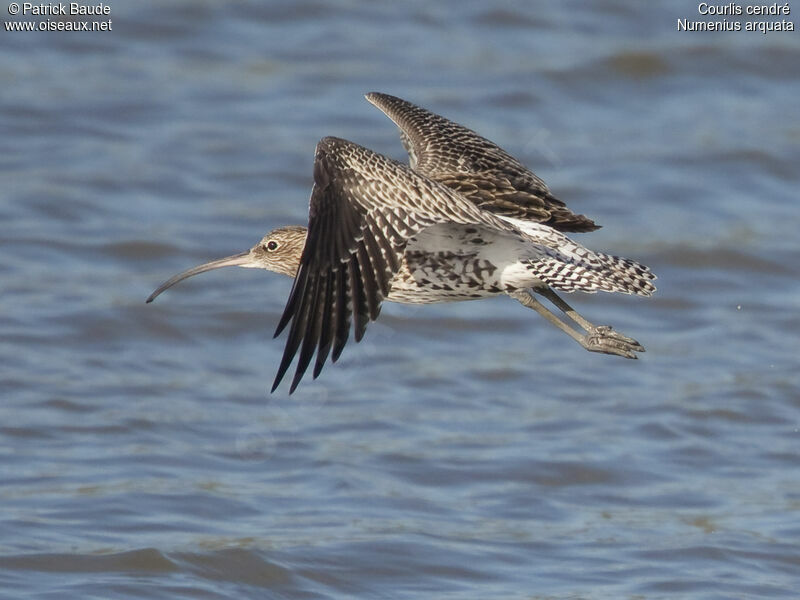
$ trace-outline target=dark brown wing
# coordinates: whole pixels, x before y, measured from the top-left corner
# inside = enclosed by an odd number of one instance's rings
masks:
[[[295,281],[275,335],[279,335],[291,322],[285,349],[272,390],[276,389],[298,352],[298,362],[289,393],[295,389],[316,353],[314,377],[318,376],[331,351],[335,363],[347,342],[352,318],[356,341],[360,341],[368,323],[378,317],[382,300],[389,294],[391,280],[400,267],[403,251],[409,238],[429,226],[448,222],[482,225],[517,234],[516,228],[484,211],[443,185],[425,178],[407,167],[346,140],[328,137],[321,140],[317,146],[314,166],[314,183],[310,201],[308,235]]]
[[[396,123],[400,130],[402,142],[409,154],[411,168],[422,174],[455,189],[490,212],[546,224],[560,231],[590,231],[600,228],[592,220],[583,215],[573,213],[563,202],[551,194],[546,184],[517,160],[495,144],[471,130],[434,113],[394,96],[374,92],[366,95],[367,100],[377,107]]]

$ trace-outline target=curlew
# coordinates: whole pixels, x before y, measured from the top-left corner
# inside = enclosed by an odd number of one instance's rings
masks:
[[[293,392],[316,355],[312,377],[317,378],[329,356],[334,362],[339,358],[353,328],[356,342],[362,339],[369,322],[378,318],[383,300],[417,304],[470,300],[505,294],[537,312],[587,350],[632,358],[645,349],[636,341],[607,326],[596,326],[578,313],[555,292],[613,292],[649,296],[655,291],[651,269],[632,260],[592,251],[566,236],[564,232],[586,232],[599,228],[592,220],[567,208],[536,175],[498,146],[469,129],[404,100],[386,94],[370,93],[365,97],[395,122],[410,159],[409,167],[347,140],[326,136],[316,146],[308,225],[281,227],[270,232],[248,251],[201,265],[170,278],[150,295],[148,303],[168,288],[192,275],[227,266],[265,269],[294,277],[294,283],[275,334],[290,329],[272,391],[276,389],[297,355],[298,359],[289,393]],[[573,325],[543,305],[536,296],[547,298]]]

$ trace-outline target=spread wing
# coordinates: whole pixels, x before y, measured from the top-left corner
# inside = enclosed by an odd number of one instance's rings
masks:
[[[314,184],[311,195],[307,238],[293,287],[276,331],[276,337],[291,323],[283,356],[272,389],[276,389],[298,352],[299,358],[289,393],[294,391],[316,353],[313,377],[317,378],[330,353],[335,363],[347,342],[352,320],[356,342],[361,340],[369,321],[377,319],[384,298],[389,294],[392,278],[399,269],[408,239],[427,227],[441,223],[479,224],[520,236],[519,231],[512,225],[484,211],[443,185],[424,177],[405,166],[346,140],[328,137],[317,144],[314,168]]]
[[[394,96],[374,92],[366,95],[366,99],[385,113],[398,126],[403,144],[409,154],[411,167],[423,175],[451,187],[486,210],[498,215],[543,223],[561,231],[591,231],[600,227],[584,215],[573,213],[563,202],[551,194],[546,184],[516,159],[495,144],[469,129],[418,106]]]

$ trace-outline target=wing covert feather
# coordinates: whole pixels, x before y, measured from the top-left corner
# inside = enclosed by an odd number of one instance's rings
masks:
[[[319,376],[329,354],[334,362],[338,359],[347,341],[352,320],[356,342],[361,339],[369,322],[378,318],[382,301],[390,292],[392,278],[401,266],[403,252],[408,239],[430,225],[449,222],[481,224],[516,235],[521,235],[515,227],[483,210],[443,185],[424,177],[405,166],[348,141],[336,138],[325,138],[317,145],[314,167],[314,184],[310,199],[308,233],[293,287],[276,331],[276,337],[291,323],[284,352],[272,389],[276,389],[297,354],[298,361],[290,392],[296,388],[316,353],[313,377]]]
[[[574,213],[560,200],[552,195],[546,183],[503,149],[470,129],[395,96],[374,92],[366,95],[366,99],[393,120],[400,130],[401,140],[409,155],[411,167],[423,175],[455,189],[486,210],[504,216],[512,216],[546,224],[560,231],[590,231],[600,228],[588,217]]]

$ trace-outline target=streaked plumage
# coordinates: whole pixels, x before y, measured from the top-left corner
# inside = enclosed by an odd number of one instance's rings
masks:
[[[399,127],[401,140],[409,155],[411,168],[429,178],[442,183],[467,197],[480,207],[495,214],[543,223],[560,231],[575,232],[593,231],[599,228],[591,219],[574,213],[560,200],[553,196],[545,182],[500,147],[467,128],[409,102],[391,95],[373,92],[366,95],[366,99],[386,114]]]
[[[316,147],[307,232],[298,226],[273,231],[247,253],[198,267],[172,278],[156,290],[148,301],[181,279],[212,268],[232,264],[290,273],[296,268],[295,281],[275,335],[289,328],[286,346],[272,390],[278,386],[296,355],[297,364],[290,391],[294,390],[313,359],[315,379],[330,356],[336,362],[348,339],[352,321],[356,342],[362,338],[369,321],[377,319],[383,300],[408,303],[426,303],[475,299],[505,293],[541,314],[589,350],[635,358],[634,352],[644,350],[639,343],[608,328],[593,326],[556,295],[553,290],[594,292],[598,290],[650,296],[655,290],[650,269],[633,261],[590,251],[559,231],[585,231],[597,228],[589,218],[572,213],[536,176],[500,148],[464,127],[390,95],[370,94],[366,98],[396,121],[411,158],[411,168],[344,139],[324,137]],[[581,335],[534,299],[534,291],[552,302],[587,333]]]

